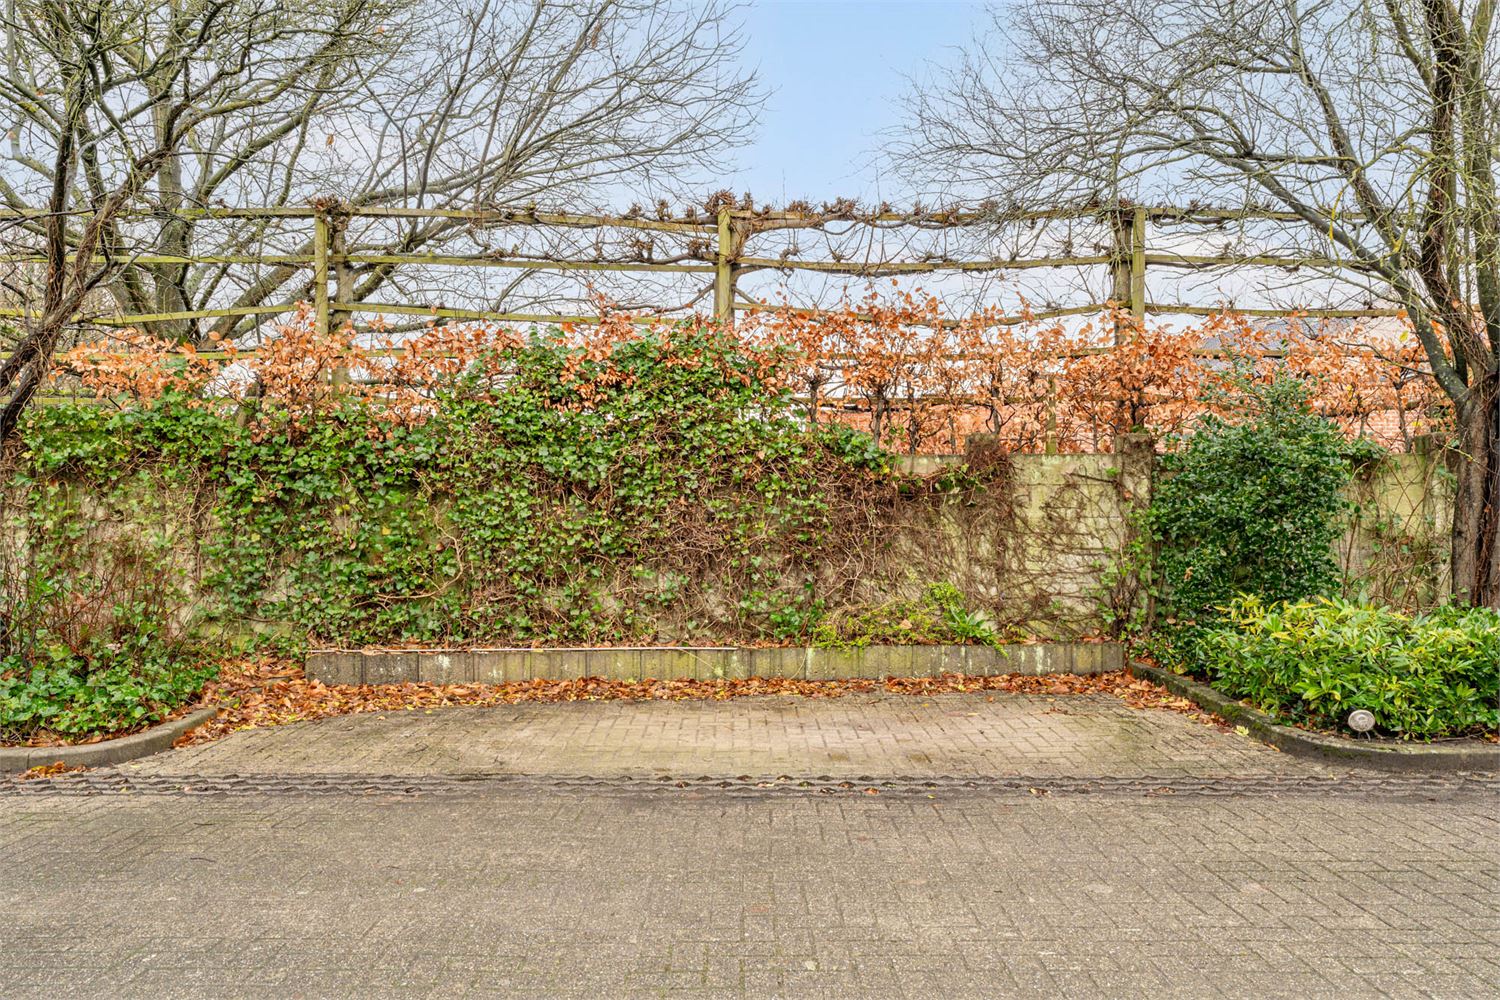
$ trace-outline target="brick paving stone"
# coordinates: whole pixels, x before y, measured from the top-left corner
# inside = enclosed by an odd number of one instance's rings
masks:
[[[366,715],[252,731],[108,770],[0,787],[0,998],[35,997],[912,997],[1287,997],[1500,997],[1500,785],[1466,779],[1390,778],[1329,771],[1173,712],[1133,710],[1109,696],[1049,698],[997,694],[515,706]],[[773,783],[725,779],[742,774],[803,776]]]
[[[527,783],[458,799],[355,795],[321,798],[268,794],[216,799],[128,795],[0,797],[0,997],[856,997],[1287,997],[1495,997],[1500,946],[1500,841],[1493,795],[1438,795],[1431,801],[1269,795],[1159,799],[1114,795],[1057,799],[954,791],[919,797],[733,797],[708,790],[664,796],[555,791]]]
[[[1198,776],[1327,772],[1250,739],[1166,710],[1137,710],[1108,695],[1049,697],[1001,694],[927,696],[855,695],[834,699],[775,697],[721,701],[528,704],[490,708],[453,708],[347,716],[233,734],[222,740],[174,751],[124,766],[121,772],[143,774],[360,773],[370,774],[755,775],[1166,775]]]

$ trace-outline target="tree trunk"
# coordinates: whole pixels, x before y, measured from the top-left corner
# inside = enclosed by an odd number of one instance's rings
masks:
[[[1479,380],[1468,404],[1460,409],[1458,417],[1460,447],[1452,542],[1452,573],[1454,598],[1477,605],[1500,609],[1500,385],[1500,377],[1492,373],[1488,378]]]

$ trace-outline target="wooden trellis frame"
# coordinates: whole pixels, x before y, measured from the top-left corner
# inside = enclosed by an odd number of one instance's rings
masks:
[[[222,208],[186,210],[176,214],[193,219],[306,219],[313,227],[311,254],[178,256],[140,253],[125,264],[270,264],[311,269],[314,311],[319,330],[326,333],[340,317],[368,313],[519,323],[592,323],[598,317],[440,307],[409,303],[350,302],[349,265],[432,266],[595,272],[698,273],[712,277],[714,317],[731,322],[737,310],[765,308],[737,297],[737,278],[750,271],[766,269],[834,273],[857,277],[1016,270],[1053,267],[1109,266],[1113,300],[1141,318],[1148,314],[1214,315],[1220,307],[1148,301],[1146,277],[1150,265],[1195,268],[1254,266],[1360,271],[1361,264],[1324,257],[1260,255],[1188,255],[1154,251],[1147,245],[1147,226],[1154,220],[1215,225],[1247,220],[1301,222],[1289,213],[1140,206],[1036,211],[1003,217],[969,213],[829,215],[720,208],[713,217],[670,219],[543,212],[298,206],[275,208]],[[929,230],[1001,222],[1042,222],[1051,220],[1094,220],[1108,223],[1114,238],[1109,253],[1020,259],[853,262],[746,256],[743,251],[748,238],[758,232],[821,228],[832,222],[902,223]],[[492,255],[368,254],[342,252],[341,228],[352,219],[438,219],[466,222],[478,227],[519,225],[561,229],[631,229],[699,235],[710,249],[695,261],[546,260]],[[282,314],[298,307],[294,301],[196,310],[80,317],[80,321],[106,326],[150,327],[154,323]],[[1365,309],[1299,309],[1297,314],[1315,318],[1396,317],[1400,309]],[[1105,302],[1034,313],[1031,320],[1097,313]],[[1286,317],[1286,309],[1235,309],[1245,316]],[[24,223],[42,213],[0,213],[0,218]],[[37,255],[13,254],[0,257],[11,262],[39,262]],[[0,316],[25,317],[25,310],[6,306]],[[822,310],[798,309],[799,314],[816,315]]]

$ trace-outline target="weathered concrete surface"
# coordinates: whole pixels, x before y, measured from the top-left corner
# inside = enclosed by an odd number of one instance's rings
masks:
[[[1120,454],[1014,455],[1010,472],[989,489],[944,500],[927,495],[904,497],[878,516],[838,559],[855,558],[857,563],[840,571],[840,587],[823,595],[851,606],[917,599],[932,583],[951,582],[969,596],[975,609],[1044,639],[1068,640],[1107,633],[1109,624],[1101,610],[1115,601],[1116,577],[1131,531],[1131,512],[1150,493],[1145,469]],[[1336,548],[1347,575],[1374,598],[1398,604],[1435,602],[1448,588],[1446,532],[1451,486],[1439,452],[1392,456],[1365,471],[1349,491],[1360,513]],[[203,584],[215,568],[185,533],[175,537],[172,579],[188,592],[183,606],[207,610],[219,601]],[[179,489],[142,486],[148,491],[112,514],[111,533],[160,529],[133,519],[132,510],[174,510],[190,501]],[[667,614],[651,629],[665,641],[681,642],[734,633],[743,625],[731,616],[691,626]],[[607,676],[642,676],[629,661],[601,652],[596,663],[568,664],[571,669]],[[608,604],[639,586],[630,566],[619,566],[619,578],[600,584]],[[411,677],[414,668],[398,656],[383,660],[368,680]],[[715,594],[712,615],[736,607],[742,593]],[[433,673],[435,679],[466,679],[471,664],[455,659],[452,674]],[[952,461],[925,456],[911,467],[929,473]],[[246,633],[293,624],[257,621],[234,623]],[[502,666],[499,679],[525,678],[525,663]],[[286,579],[278,572],[263,597],[285,596]],[[652,617],[643,606],[637,626],[644,628]],[[751,662],[744,669],[765,673],[767,667]],[[191,517],[171,522],[182,533]],[[722,676],[737,676],[735,663]]]
[[[1167,710],[1135,710],[1109,695],[1047,697],[1000,694],[952,694],[924,697],[880,694],[826,699],[775,697],[714,701],[535,704],[356,715],[233,734],[223,740],[153,757],[121,769],[137,774],[355,773],[375,774],[720,775],[1182,775],[1330,773],[1245,737]]]
[[[294,997],[1137,998],[1490,997],[1500,979],[1500,798],[1493,783],[1338,774],[1170,711],[1132,709],[1110,697],[976,695],[517,706],[359,716],[250,732],[111,769],[0,788],[0,998]],[[868,782],[644,781],[661,774],[1030,775],[1001,782]],[[1086,776],[1153,775],[1133,781],[1076,781]]]
[[[843,649],[808,647],[611,647],[591,648],[313,649],[306,656],[307,676],[329,684],[422,682],[443,683],[497,683],[601,677],[614,680],[739,679],[753,677],[832,679],[931,676],[947,673],[986,675],[1017,673],[1035,675],[1055,673],[1090,674],[1119,670],[1124,666],[1123,646],[1113,642],[1050,642],[993,647],[980,645],[883,645]]]
[[[1500,894],[1494,802],[1469,797],[1436,802],[1292,797],[1167,798],[988,796],[734,798],[709,792],[677,795],[583,794],[532,788],[460,798],[254,796],[228,799],[127,795],[0,799],[0,995],[9,999],[86,997],[444,997],[1255,998],[1492,997],[1500,980]]]

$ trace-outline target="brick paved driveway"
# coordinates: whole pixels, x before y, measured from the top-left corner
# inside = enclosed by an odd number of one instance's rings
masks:
[[[774,697],[714,701],[530,704],[493,708],[460,708],[358,715],[248,732],[142,761],[130,770],[149,774],[301,773],[610,775],[614,774],[751,775],[1196,775],[1305,772],[1319,769],[1244,737],[1167,710],[1137,710],[1109,695],[1059,696],[949,694],[936,696],[854,695],[833,699]]]
[[[1091,699],[1058,699],[1067,716],[1019,700],[946,698],[768,704],[532,706],[486,719],[471,710],[399,717],[340,720],[238,737],[115,771],[0,788],[0,997],[1098,997],[1486,997],[1500,995],[1500,832],[1494,783],[1388,781],[1319,772],[1236,736],[1163,711],[1138,713]],[[638,776],[678,769],[715,732],[735,746],[705,751],[714,768],[773,760],[832,772],[839,765],[883,775],[969,774],[972,785],[919,780],[872,796],[859,780],[759,789],[756,782],[643,783]],[[918,760],[897,733],[938,741],[931,760]],[[1101,778],[1118,750],[1124,783],[1076,783],[1078,776]],[[341,757],[308,755],[297,732]],[[1005,774],[1035,775],[1036,783],[976,780]]]

